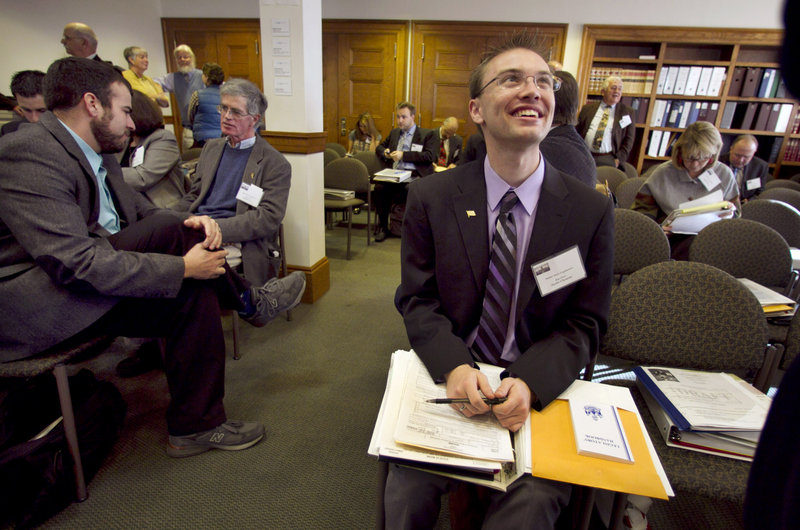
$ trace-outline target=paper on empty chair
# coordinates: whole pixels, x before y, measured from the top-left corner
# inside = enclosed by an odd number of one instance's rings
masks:
[[[736,278],[754,294],[764,311],[769,316],[789,316],[794,315],[796,308],[796,304],[795,300],[774,291],[756,282],[746,278]]]

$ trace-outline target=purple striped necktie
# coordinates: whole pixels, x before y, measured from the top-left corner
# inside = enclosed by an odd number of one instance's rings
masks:
[[[511,211],[517,203],[519,199],[513,190],[509,190],[502,198],[500,204],[500,212],[497,219],[492,244],[492,251],[487,279],[482,313],[477,334],[473,346],[475,353],[484,361],[496,365],[500,363],[508,326],[516,273],[516,228]]]

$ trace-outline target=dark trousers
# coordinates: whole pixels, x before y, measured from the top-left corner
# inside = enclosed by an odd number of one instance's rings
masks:
[[[408,192],[408,184],[404,183],[376,182],[372,195],[372,200],[376,210],[377,228],[389,233],[389,215],[393,204],[405,204]]]
[[[240,309],[242,304],[239,295],[250,285],[226,266],[226,274],[212,280],[185,279],[176,298],[123,298],[107,313],[79,335],[78,339],[101,335],[164,338],[166,343],[164,366],[171,398],[166,416],[169,434],[180,436],[210,429],[227,421],[223,405],[224,385],[225,347],[219,308]],[[205,238],[202,232],[187,228],[173,215],[165,213],[150,216],[107,238],[115,249],[123,251],[148,252],[183,256],[187,250]]]

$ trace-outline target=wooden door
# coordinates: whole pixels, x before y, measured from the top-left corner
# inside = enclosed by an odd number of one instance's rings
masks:
[[[226,78],[234,77],[247,79],[259,86],[263,92],[262,62],[260,56],[260,37],[258,27],[255,31],[217,32],[216,37],[216,51],[217,63],[221,65],[226,74]]]
[[[502,41],[510,34],[520,31],[535,33],[540,40],[543,48],[550,50],[550,56],[544,59],[563,61],[567,25],[561,24],[507,24],[485,23],[426,23],[412,23],[412,45],[413,51],[412,68],[411,99],[418,101],[417,124],[427,128],[439,128],[446,117],[453,116],[459,120],[459,134],[466,138],[477,130],[469,117],[468,108],[469,97],[468,82],[472,69],[479,64],[482,54],[492,45]]]
[[[363,21],[323,21],[323,101],[324,125],[328,135],[328,142],[338,142],[346,147],[349,131],[355,127],[358,116],[364,112],[370,112],[374,118],[376,126],[383,136],[387,136],[393,125],[394,108],[404,97],[404,76],[407,32],[405,23]]]

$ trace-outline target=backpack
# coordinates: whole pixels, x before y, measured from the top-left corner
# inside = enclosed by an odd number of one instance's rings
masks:
[[[51,372],[14,385],[0,404],[0,526],[12,524],[17,528],[27,528],[40,524],[76,500],[73,461],[69,453],[62,421],[38,439],[31,439],[61,417],[55,378]],[[119,391],[112,383],[97,380],[91,371],[83,369],[69,380],[84,473],[87,484],[99,469],[119,436],[127,409]]]

